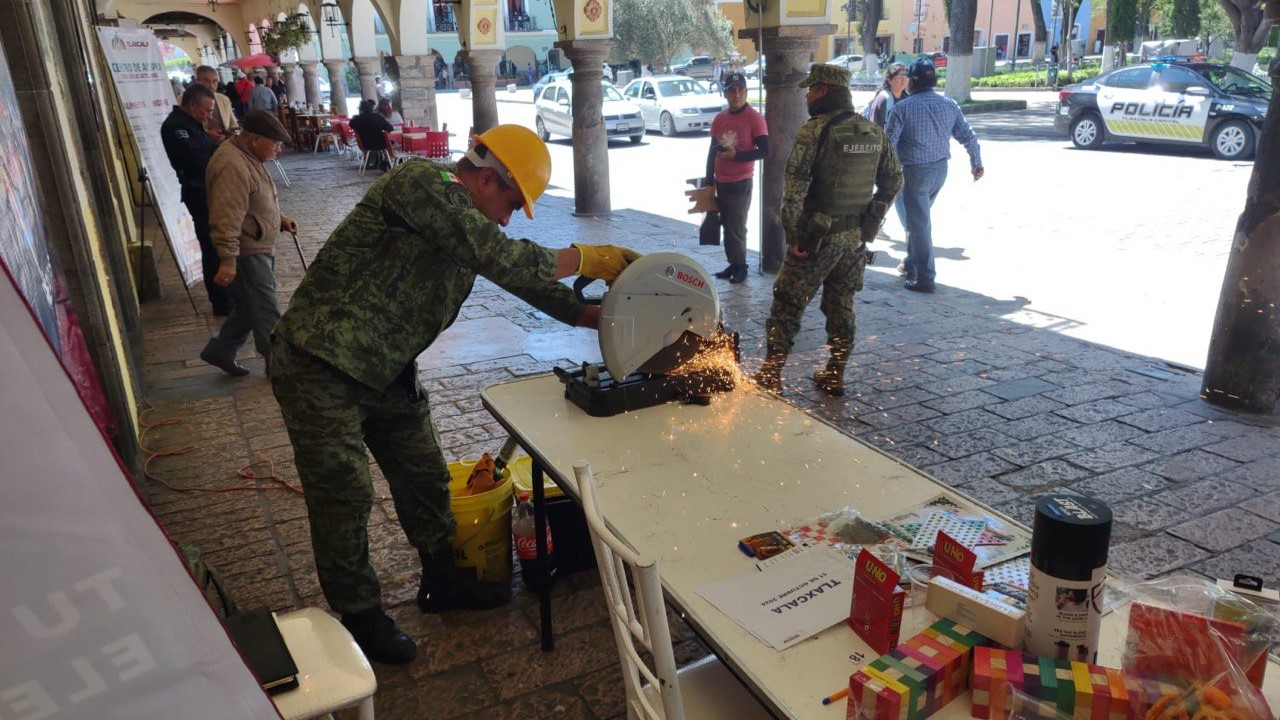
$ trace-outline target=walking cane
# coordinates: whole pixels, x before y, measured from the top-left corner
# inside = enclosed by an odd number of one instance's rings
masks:
[[[290,232],[292,237],[303,267],[304,273],[308,268],[297,234],[294,232]]]

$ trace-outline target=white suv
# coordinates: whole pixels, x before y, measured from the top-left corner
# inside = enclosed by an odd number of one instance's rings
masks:
[[[672,66],[672,72],[685,75],[696,79],[711,80],[714,75],[715,62],[710,56],[695,56],[682,63],[678,63]]]

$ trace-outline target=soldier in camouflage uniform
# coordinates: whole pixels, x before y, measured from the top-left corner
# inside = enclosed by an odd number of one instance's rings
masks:
[[[415,360],[455,319],[479,274],[562,322],[596,328],[600,308],[580,303],[558,279],[579,273],[611,282],[637,254],[622,247],[579,245],[556,251],[502,233],[513,211],[523,208],[529,218],[550,177],[550,157],[545,145],[527,128],[501,124],[476,138],[476,146],[455,166],[416,161],[401,165],[379,179],[329,237],[297,289],[273,336],[270,377],[294,450],[296,467],[304,490],[319,581],[328,602],[371,660],[404,664],[413,658],[417,647],[382,610],[379,583],[370,559],[366,528],[374,497],[365,447],[372,453],[387,481],[400,523],[424,565],[418,602],[423,612],[494,607],[508,600],[509,585],[482,583],[455,567],[452,544],[455,528],[448,486],[450,477],[427,400],[416,388]]]
[[[852,110],[847,69],[816,63],[799,86],[806,88],[810,118],[798,132],[787,163],[781,217],[789,248],[774,286],[774,301],[766,324],[767,356],[754,380],[765,390],[781,392],[781,373],[801,323],[803,312],[820,286],[830,354],[827,366],[815,372],[812,378],[822,390],[837,397],[844,394],[844,372],[856,337],[852,295],[862,287],[866,261],[865,244],[874,240],[888,208],[902,185],[902,173],[894,152],[880,128]]]

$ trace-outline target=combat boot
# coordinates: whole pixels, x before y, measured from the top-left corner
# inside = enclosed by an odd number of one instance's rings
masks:
[[[440,549],[429,554],[421,553],[423,572],[417,602],[423,613],[439,613],[457,609],[492,609],[509,602],[511,593],[510,584],[482,582],[477,580],[471,571],[457,567],[451,547]]]
[[[789,354],[784,351],[769,350],[759,372],[753,376],[753,380],[759,388],[768,392],[782,393],[781,375]]]
[[[825,368],[817,370],[813,373],[813,380],[819,389],[831,396],[840,397],[845,394],[844,381],[844,374],[852,348],[832,346],[830,357]]]
[[[350,633],[367,658],[371,661],[390,664],[406,664],[415,657],[417,648],[413,640],[399,629],[391,618],[379,607],[353,614],[344,614],[341,618],[342,623]]]

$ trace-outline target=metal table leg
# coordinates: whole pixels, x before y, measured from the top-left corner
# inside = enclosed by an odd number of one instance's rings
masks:
[[[532,470],[532,493],[534,508],[536,560],[536,566],[539,577],[539,601],[541,636],[541,645],[544,652],[554,651],[554,638],[552,629],[549,562],[546,544],[546,535],[547,523],[543,482],[544,470],[540,463],[534,458]]]

